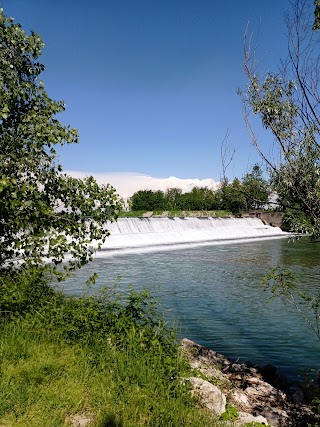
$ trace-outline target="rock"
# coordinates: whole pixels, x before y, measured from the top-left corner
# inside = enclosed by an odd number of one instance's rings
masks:
[[[144,218],[148,218],[152,217],[153,213],[153,211],[147,211],[149,212],[145,212],[142,216]]]
[[[250,402],[248,396],[242,391],[237,389],[233,391],[232,396],[232,397],[235,402],[236,403],[242,406],[249,406],[250,404]]]
[[[207,408],[212,411],[217,415],[221,415],[226,409],[226,396],[215,386],[208,381],[202,379],[197,377],[191,377],[187,379],[193,384],[193,394],[197,395],[200,399],[202,404]]]
[[[274,366],[270,364],[268,364],[266,365],[261,367],[260,370],[264,380],[268,382],[270,382],[274,380],[276,376],[277,370],[278,369]]]
[[[242,364],[236,363],[232,363],[231,367],[230,365],[230,370],[233,372],[240,372],[242,373],[244,369],[243,370],[244,366]]]
[[[79,414],[75,414],[77,415],[70,416],[68,420],[71,424],[72,427],[87,427],[93,422],[93,418],[91,415]]]
[[[286,411],[279,408],[273,407],[265,407],[262,412],[262,414],[267,420],[270,425],[277,427],[285,426],[289,425],[289,417]]]
[[[257,379],[251,379],[250,382],[250,386],[245,389],[246,394],[254,398],[261,398],[265,397],[269,399],[270,400],[278,401],[279,400],[285,400],[286,398],[286,394],[280,390],[279,390],[275,388],[269,384],[260,380],[252,382]]]
[[[181,340],[181,346],[184,354],[189,361],[196,361],[201,364],[205,366],[219,365],[220,369],[226,366],[231,365],[231,361],[227,357],[212,350],[206,348],[188,339],[185,338]]]
[[[255,422],[258,423],[268,425],[268,423],[267,419],[260,415],[256,416],[253,415],[249,413],[243,412],[239,412],[239,416],[236,422],[236,425],[241,426],[244,424],[249,423]]]
[[[273,388],[272,386],[267,384],[266,385],[262,384],[264,385],[255,384],[254,386],[247,387],[245,390],[245,391],[248,396],[253,398],[256,399],[263,396],[269,395],[270,398],[273,394]]]
[[[202,373],[205,376],[209,378],[213,378],[221,384],[222,384],[226,387],[231,388],[231,382],[227,376],[220,371],[231,363],[226,357],[220,354],[201,346],[186,338],[183,338],[181,344],[182,352],[184,356],[188,361],[191,368],[196,369]]]
[[[268,424],[274,427],[303,427],[320,421],[320,416],[314,413],[311,406],[304,405],[301,394],[296,394],[294,398],[292,393],[297,391],[296,387],[291,393],[285,376],[277,374],[276,368],[270,365],[260,368],[249,363],[233,362],[223,355],[206,348],[187,339],[183,339],[181,344],[183,354],[191,366],[199,371],[209,379],[213,379],[219,388],[213,386],[210,382],[197,378],[191,380],[195,387],[195,391],[205,406],[213,410],[219,414],[225,411],[225,394],[229,400],[234,405],[247,416],[253,417],[248,422],[254,421]],[[222,403],[220,408],[213,409],[212,401],[216,399]],[[211,390],[214,396],[213,390],[217,391],[216,398],[210,397]],[[271,384],[264,379],[267,377],[272,379]]]
[[[303,392],[299,387],[292,395],[292,399],[295,404],[300,405],[304,405],[306,404]]]

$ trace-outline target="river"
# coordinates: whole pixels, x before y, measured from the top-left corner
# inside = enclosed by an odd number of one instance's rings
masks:
[[[97,287],[110,285],[116,277],[121,276],[120,287],[125,288],[131,283],[136,290],[147,288],[158,301],[161,310],[168,322],[177,322],[180,336],[185,336],[232,358],[259,364],[271,363],[291,378],[296,378],[300,374],[320,367],[320,343],[308,325],[294,308],[277,300],[270,302],[270,294],[264,292],[261,283],[261,277],[272,267],[277,265],[294,270],[299,277],[303,290],[312,292],[320,291],[320,257],[319,246],[308,242],[288,243],[287,238],[231,242],[220,244],[207,242],[200,245],[185,245],[137,249],[131,253],[121,252],[103,253],[90,264],[77,272],[63,286],[66,291],[73,294],[80,294],[86,289],[85,281],[94,272],[98,273]]]

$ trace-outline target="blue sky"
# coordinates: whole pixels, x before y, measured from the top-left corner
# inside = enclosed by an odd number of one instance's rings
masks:
[[[264,69],[276,70],[278,58],[285,53],[286,45],[283,17],[290,4],[287,0],[232,0],[226,1],[202,0],[75,0],[0,0],[5,13],[15,18],[27,32],[31,29],[40,34],[46,44],[42,58],[46,68],[43,78],[47,92],[53,98],[66,100],[67,110],[59,119],[78,129],[80,134],[80,145],[64,147],[59,152],[62,164],[66,170],[81,173],[99,173],[100,177],[121,176],[128,182],[138,175],[161,179],[172,177],[203,180],[208,178],[219,181],[221,172],[220,147],[226,131],[230,131],[229,144],[236,149],[235,160],[228,170],[230,177],[241,176],[259,159],[245,129],[240,98],[236,93],[237,87],[242,87],[245,81],[242,68],[243,34],[249,20],[253,29],[260,23],[260,31],[258,55]],[[268,144],[271,137],[260,129],[259,133],[263,144]]]

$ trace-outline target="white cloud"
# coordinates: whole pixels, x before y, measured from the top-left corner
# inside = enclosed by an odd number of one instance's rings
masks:
[[[219,183],[210,178],[199,180],[201,179],[183,179],[175,177],[162,178],[158,178],[146,175],[124,172],[102,173],[73,171],[69,170],[64,172],[76,178],[83,178],[87,176],[93,176],[99,184],[111,184],[117,191],[117,192],[121,197],[126,198],[131,197],[134,192],[147,189],[154,190],[160,190],[165,191],[169,188],[176,187],[181,188],[183,192],[189,192],[194,186],[216,189]]]

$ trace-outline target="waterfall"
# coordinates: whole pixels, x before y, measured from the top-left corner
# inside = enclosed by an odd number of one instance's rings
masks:
[[[117,222],[112,223],[108,222],[105,227],[111,232],[102,248],[107,250],[152,247],[162,245],[180,245],[178,244],[230,241],[246,239],[283,237],[287,235],[278,227],[274,227],[264,224],[259,218],[195,218],[191,217],[185,218],[119,218]]]

